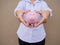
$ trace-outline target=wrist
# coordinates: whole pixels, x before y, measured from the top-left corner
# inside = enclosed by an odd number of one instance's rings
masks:
[[[40,21],[40,24],[46,23],[47,21],[47,19],[43,17]]]

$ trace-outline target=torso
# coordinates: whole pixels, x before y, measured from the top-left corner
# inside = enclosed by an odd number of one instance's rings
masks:
[[[37,42],[39,42],[43,40],[46,36],[45,29],[44,30],[44,25],[42,24],[37,27],[33,28],[26,27],[22,22],[19,26],[17,33],[18,37],[22,40],[26,42],[32,43]],[[34,5],[29,2],[24,2],[26,3],[25,6],[25,10],[39,10],[40,12],[41,8],[41,3],[39,2],[38,4],[38,2],[34,4]]]

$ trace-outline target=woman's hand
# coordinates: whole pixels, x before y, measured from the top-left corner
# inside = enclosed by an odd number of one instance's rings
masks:
[[[24,21],[22,23],[26,26],[28,27],[29,25],[29,23]]]
[[[50,13],[47,9],[47,11],[43,10],[45,11],[40,11],[40,13],[37,11],[34,12],[41,14],[42,18],[39,22],[34,24],[35,28],[36,27],[43,23],[46,23]]]
[[[41,20],[33,25],[36,27],[40,26],[39,25],[47,22],[47,19],[43,18]]]
[[[22,22],[25,26],[29,26],[29,23],[25,21],[24,21],[23,17],[24,13],[27,13],[31,10],[20,10],[16,12],[18,20],[20,21],[18,22]]]

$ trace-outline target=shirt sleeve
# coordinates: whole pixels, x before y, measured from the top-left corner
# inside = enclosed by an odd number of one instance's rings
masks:
[[[47,4],[45,1],[42,1],[42,7],[41,5],[43,11],[44,10],[49,10],[50,12],[50,16],[52,16],[52,10]]]
[[[24,1],[19,1],[19,2],[14,11],[14,16],[16,16],[16,11],[19,10],[24,10]]]

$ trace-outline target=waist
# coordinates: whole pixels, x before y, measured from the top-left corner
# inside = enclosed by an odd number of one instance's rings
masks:
[[[39,27],[31,29],[27,27],[22,23],[21,23],[18,29],[17,34],[19,38],[25,41],[30,43],[34,42],[38,42],[44,39],[46,35],[46,34],[42,23]]]
[[[42,24],[37,27],[33,27],[31,28],[26,26],[22,23],[20,23],[19,28],[21,27],[21,28],[33,30],[31,29],[39,29],[44,28],[44,25]]]

